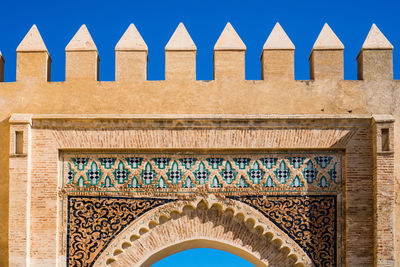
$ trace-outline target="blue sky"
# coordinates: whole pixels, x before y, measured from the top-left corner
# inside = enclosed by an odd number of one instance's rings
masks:
[[[64,81],[65,54],[64,49],[81,24],[86,24],[97,46],[100,56],[100,80],[107,81],[114,80],[114,47],[130,23],[134,23],[149,47],[148,80],[164,80],[164,48],[179,22],[183,22],[191,35],[198,48],[197,65],[197,80],[210,80],[213,76],[213,47],[228,20],[232,24],[247,46],[246,63],[246,79],[255,80],[261,77],[260,57],[263,44],[276,22],[280,23],[296,46],[295,63],[295,79],[309,79],[308,55],[324,23],[327,22],[345,45],[345,79],[356,79],[356,63],[355,59],[372,23],[375,23],[395,47],[394,54],[394,66],[395,78],[400,79],[400,36],[398,12],[400,8],[400,1],[391,0],[371,1],[367,0],[361,1],[340,0],[332,1],[320,0],[316,1],[222,0],[205,0],[121,1],[85,0],[53,1],[2,0],[0,4],[0,48],[6,60],[5,80],[10,81],[15,80],[16,47],[33,24],[37,25],[52,58],[52,81]]]
[[[235,255],[226,252],[213,249],[202,248],[200,249],[194,249],[183,251],[179,253],[169,256],[152,265],[152,267],[216,267],[232,267],[236,266],[245,267],[254,267],[254,265]],[[190,265],[186,260],[190,259]]]

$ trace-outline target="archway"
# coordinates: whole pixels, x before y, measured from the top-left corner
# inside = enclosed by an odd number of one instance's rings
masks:
[[[172,266],[177,267],[186,267],[189,265],[192,267],[230,267],[234,266],[249,267],[255,267],[255,265],[248,261],[238,256],[228,252],[222,250],[210,248],[193,248],[176,253],[168,256],[154,263],[151,267],[168,267]]]
[[[200,239],[193,239],[180,242],[172,245],[156,252],[146,259],[143,262],[140,266],[150,266],[155,263],[171,255],[187,250],[197,248],[210,248],[220,250],[231,253],[244,259],[256,266],[267,266],[264,262],[256,257],[252,254],[238,247],[225,243],[214,240]]]
[[[282,231],[256,210],[249,206],[234,200],[226,201],[221,201],[210,196],[205,199],[198,199],[194,201],[179,201],[166,204],[146,213],[121,232],[95,262],[94,266],[148,266],[165,257],[186,249],[204,247],[219,249],[235,254],[258,266],[313,266],[312,261],[302,249]]]

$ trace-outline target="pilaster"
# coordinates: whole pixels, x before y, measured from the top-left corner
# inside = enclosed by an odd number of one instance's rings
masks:
[[[394,182],[395,173],[394,172],[394,120],[392,116],[388,115],[375,115],[373,118],[373,128],[374,172],[374,233],[374,266],[385,267],[394,266],[395,262],[394,245],[394,205],[395,201]]]
[[[10,131],[9,172],[9,262],[9,266],[30,266],[30,218],[31,188],[31,126],[32,124],[30,115],[16,114],[11,117],[9,121],[10,125]]]

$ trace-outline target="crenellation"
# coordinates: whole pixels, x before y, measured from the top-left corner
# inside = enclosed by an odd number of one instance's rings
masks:
[[[51,65],[51,59],[39,31],[34,24],[19,45],[16,50],[17,54],[17,66],[16,81],[38,80],[45,81],[50,81]]]
[[[229,22],[228,22],[216,43],[214,47],[214,79],[217,80],[231,79],[232,80],[245,80],[245,57],[246,47],[242,40]]]
[[[337,36],[332,30],[326,22],[313,46],[309,59],[310,63],[310,79],[315,80],[324,79],[328,79],[341,80],[344,78],[343,55],[344,46]]]
[[[357,57],[358,80],[393,80],[393,46],[374,23]],[[261,54],[261,76],[263,81],[280,80],[295,80],[294,60],[295,46],[278,22],[274,27],[263,46]],[[115,47],[115,81],[147,81],[148,47],[134,24],[131,23]],[[344,61],[343,56],[344,46],[326,22],[314,44],[309,57],[310,80],[330,80],[335,81],[344,79]],[[95,44],[86,26],[83,24],[65,48],[66,57],[65,74],[66,81],[85,79],[95,81],[99,81],[99,55]],[[51,64],[51,58],[36,25],[33,25],[17,48],[17,69],[16,81],[33,80],[50,82]],[[230,23],[228,22],[214,46],[214,80],[245,80],[245,62],[246,46]],[[165,47],[165,81],[196,80],[196,64],[197,48],[184,25],[180,23]],[[0,53],[0,82],[4,81],[4,58]]]
[[[100,61],[98,53],[97,48],[85,24],[80,27],[80,28],[68,44],[65,49],[66,55],[66,72],[65,77],[66,81],[70,80],[79,79],[94,80],[99,81],[99,61]]]
[[[262,69],[261,75],[263,80],[268,79],[285,79],[294,80],[294,56],[295,46],[285,32],[279,23],[276,23],[271,33],[264,44],[262,53],[261,57],[262,65],[261,63]]]
[[[4,68],[5,60],[0,50],[0,82],[3,82],[4,80]]]
[[[130,24],[128,28],[123,35],[117,44],[115,48],[115,81],[130,80],[146,80],[147,78],[148,47],[147,46],[134,24]]]
[[[168,42],[165,48],[165,80],[180,80],[184,79],[191,80],[196,80],[196,60],[197,48],[186,29],[182,22],[180,23],[172,36]]]
[[[357,57],[358,73],[358,79],[363,80],[388,80],[393,79],[393,46],[378,28],[375,24],[373,24],[359,53]]]

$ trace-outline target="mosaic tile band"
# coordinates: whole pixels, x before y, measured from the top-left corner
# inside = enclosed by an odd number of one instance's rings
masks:
[[[342,155],[338,152],[315,153],[305,152],[290,152],[286,153],[206,154],[157,153],[149,154],[142,153],[122,154],[115,153],[97,154],[63,154],[63,187],[67,192],[100,191],[109,192],[130,191],[135,192],[148,189],[170,192],[195,192],[201,188],[213,192],[226,192],[227,189],[232,190],[250,191],[255,189],[259,191],[316,192],[339,192],[341,187]]]

